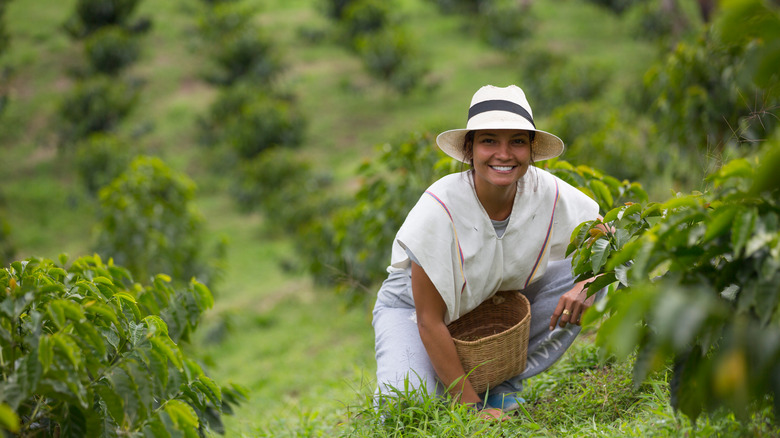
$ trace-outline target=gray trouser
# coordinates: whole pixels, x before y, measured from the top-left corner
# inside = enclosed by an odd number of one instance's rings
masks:
[[[393,395],[392,387],[403,391],[406,384],[411,388],[424,390],[431,394],[443,394],[445,389],[438,379],[419,334],[414,307],[400,300],[384,300],[381,290],[373,312],[373,325],[375,332],[375,347],[376,351],[378,394]],[[561,296],[572,288],[574,283],[571,273],[571,261],[567,260],[549,263],[544,276],[522,291],[531,304],[531,320],[526,371],[504,383],[521,390],[522,380],[544,371],[560,358],[581,330],[579,326],[569,324],[564,328],[557,327],[553,332],[549,330],[550,320]]]

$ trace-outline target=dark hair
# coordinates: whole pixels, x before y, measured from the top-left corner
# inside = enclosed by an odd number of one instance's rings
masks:
[[[463,154],[464,160],[464,164],[469,164],[473,170],[473,145],[476,131],[472,130],[466,133],[462,147]],[[530,165],[534,165],[535,163],[533,159],[533,142],[535,138],[535,131],[528,131],[531,148],[531,154]]]

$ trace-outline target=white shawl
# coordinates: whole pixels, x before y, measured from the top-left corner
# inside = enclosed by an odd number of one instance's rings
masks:
[[[500,290],[521,290],[544,274],[548,260],[563,260],[573,230],[579,223],[597,218],[599,209],[597,203],[580,191],[546,171],[532,166],[520,182],[507,228],[503,236],[497,237],[492,222],[476,196],[470,172],[451,174],[431,185],[411,211],[397,234],[393,245],[390,271],[409,268],[410,262],[406,249],[414,255],[441,295],[447,307],[446,324],[461,317]]]

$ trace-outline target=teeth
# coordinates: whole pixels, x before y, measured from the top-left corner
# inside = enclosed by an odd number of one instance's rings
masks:
[[[509,171],[513,169],[513,166],[490,166],[496,170],[501,171]]]

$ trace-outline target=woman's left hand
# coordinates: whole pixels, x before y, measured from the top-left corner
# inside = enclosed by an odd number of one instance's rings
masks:
[[[555,310],[552,315],[550,323],[550,330],[554,330],[556,323],[562,328],[568,323],[578,325],[581,323],[581,317],[585,310],[592,305],[595,299],[595,294],[587,298],[587,288],[583,287],[590,280],[587,280],[576,283],[572,289],[562,295]]]

